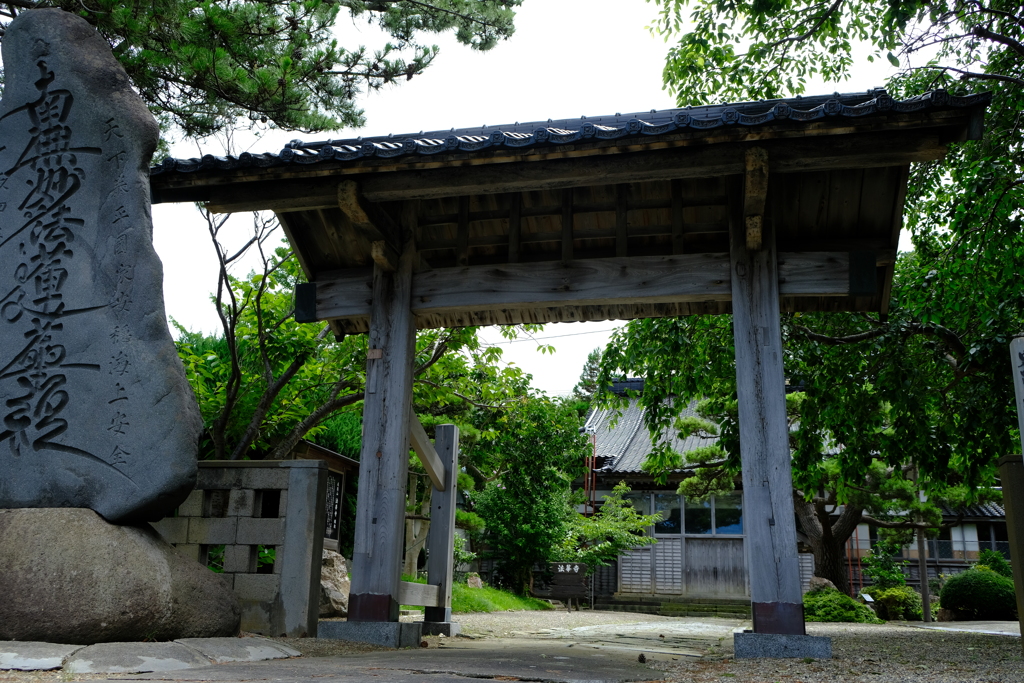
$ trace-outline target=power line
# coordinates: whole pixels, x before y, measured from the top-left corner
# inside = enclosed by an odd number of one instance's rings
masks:
[[[482,345],[489,346],[533,341],[537,342],[545,340],[587,335],[596,334],[605,334],[614,331],[615,328],[604,330],[596,330],[592,331],[542,337],[532,337],[495,342],[486,343]]]

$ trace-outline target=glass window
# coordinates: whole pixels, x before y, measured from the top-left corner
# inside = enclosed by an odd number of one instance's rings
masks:
[[[680,498],[677,494],[655,494],[655,512],[661,514],[661,519],[655,525],[655,534],[679,534],[681,531],[681,521]]]
[[[636,510],[638,514],[645,515],[650,515],[650,497],[649,493],[631,492],[625,495],[623,499],[628,503]]]
[[[738,492],[715,496],[715,534],[743,534],[742,515],[742,495]]]
[[[685,533],[690,534],[712,534],[712,507],[710,501],[696,502],[692,502],[687,500],[685,510]]]

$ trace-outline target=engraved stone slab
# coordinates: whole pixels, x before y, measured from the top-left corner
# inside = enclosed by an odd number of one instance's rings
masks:
[[[167,328],[162,293],[162,266],[152,247],[148,168],[159,128],[100,35],[81,18],[54,8],[25,11],[7,29],[2,45],[6,79],[0,110],[0,508],[37,507],[90,507],[112,522],[155,521],[174,509],[194,487],[201,418]]]

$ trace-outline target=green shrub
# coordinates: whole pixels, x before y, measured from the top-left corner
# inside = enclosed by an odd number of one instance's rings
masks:
[[[870,554],[863,561],[863,573],[871,579],[873,586],[886,589],[906,585],[906,579],[903,569],[907,562],[897,558],[901,551],[901,547],[894,542],[879,541],[873,546]]]
[[[805,620],[810,621],[829,622],[884,623],[878,619],[870,608],[835,589],[826,588],[821,590],[807,593],[804,597]]]
[[[940,603],[942,608],[956,611],[967,617],[975,619],[1015,619],[1015,595],[1013,581],[986,567],[977,566],[962,573],[952,576],[947,579],[940,595]]]
[[[917,591],[906,585],[887,588],[881,588],[872,585],[863,591],[874,599],[876,603],[879,617],[888,620],[921,620],[923,612],[922,597]]]
[[[1011,579],[1013,578],[1011,565],[1001,553],[991,550],[983,550],[979,555],[979,565],[983,565],[1000,575]]]
[[[514,610],[547,610],[552,608],[549,603],[530,597],[518,596],[510,592],[489,587],[479,588],[471,588],[463,583],[455,583],[452,587],[452,612],[490,612]]]

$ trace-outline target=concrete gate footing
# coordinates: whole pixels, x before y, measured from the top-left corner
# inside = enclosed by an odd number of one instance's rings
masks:
[[[755,658],[799,658],[832,659],[832,643],[830,637],[787,634],[779,634],[744,632],[734,634],[734,655],[736,659]]]
[[[422,637],[423,622],[321,621],[318,626],[317,637],[323,639],[341,640],[366,643],[379,646],[395,648],[419,647]]]

